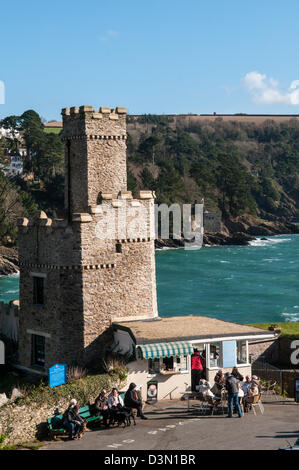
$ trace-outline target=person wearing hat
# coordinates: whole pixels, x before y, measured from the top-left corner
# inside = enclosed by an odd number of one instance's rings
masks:
[[[136,387],[137,387],[135,383],[131,383],[129,386],[128,390],[126,391],[124,399],[124,403],[125,407],[132,409],[132,408],[137,409],[137,416],[140,416],[141,419],[149,419],[143,414],[142,407],[142,402],[141,398],[136,389]]]
[[[253,404],[253,397],[259,395],[261,392],[261,387],[258,380],[257,376],[253,375],[252,378],[251,382],[251,386],[249,387],[247,396],[244,399],[244,411],[247,412],[251,407],[252,402]]]
[[[75,431],[75,435],[77,436],[81,430],[81,423],[78,419],[74,410],[77,406],[77,400],[75,399],[71,399],[68,407],[65,411],[63,415],[63,427],[65,428],[69,435],[69,439],[72,440],[74,439],[73,434],[74,429]]]

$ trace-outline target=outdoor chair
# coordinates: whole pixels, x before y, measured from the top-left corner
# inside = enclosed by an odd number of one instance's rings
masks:
[[[216,410],[218,412],[219,409],[222,409],[222,414],[224,414],[224,408],[223,401],[220,399],[216,399],[212,397],[209,396],[205,398],[207,402],[210,407],[212,416]]]
[[[253,410],[255,416],[256,414],[255,408],[258,407],[259,407],[261,414],[265,413],[264,412],[264,407],[261,401],[261,394],[259,394],[249,398],[252,398],[251,405],[251,406]]]
[[[207,411],[209,408],[207,397],[202,393],[199,393],[198,396],[199,402],[200,400],[199,412],[205,414],[207,413]]]

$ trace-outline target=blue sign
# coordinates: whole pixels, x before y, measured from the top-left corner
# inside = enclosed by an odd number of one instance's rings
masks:
[[[223,367],[223,368],[227,368],[236,366],[236,341],[223,341],[222,346]]]
[[[49,385],[51,388],[57,386],[61,385],[66,383],[66,365],[64,364],[56,364],[49,368]]]

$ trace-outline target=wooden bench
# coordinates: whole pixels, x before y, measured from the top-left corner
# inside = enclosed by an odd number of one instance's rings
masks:
[[[63,414],[58,414],[51,418],[47,418],[47,422],[49,434],[51,438],[55,437],[57,435],[66,433],[66,431],[64,427],[63,426]],[[79,409],[79,414],[82,418],[86,420],[88,424],[96,422],[102,420],[102,415],[94,416],[91,415],[90,409],[90,405],[85,406]],[[120,392],[120,396],[124,399],[125,392]]]

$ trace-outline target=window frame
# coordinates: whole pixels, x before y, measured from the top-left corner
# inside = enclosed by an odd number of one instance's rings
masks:
[[[46,337],[42,335],[32,334],[31,335],[31,366],[36,368],[45,369],[46,357]],[[43,359],[41,360],[38,359],[38,347],[40,347],[37,343],[37,339],[42,339],[43,347],[43,353],[42,355]]]
[[[184,374],[189,373],[191,368],[190,367],[191,364],[190,359],[190,355],[188,354],[189,355],[175,356],[170,356],[170,358],[173,358],[173,370],[167,371],[167,373],[163,372],[162,363],[163,365],[163,357],[151,359],[151,358],[147,360],[148,367],[147,372],[148,370],[147,377],[153,377],[157,375],[158,374],[164,375],[179,374]],[[149,366],[150,362],[148,361],[156,361],[157,363],[157,359],[159,362],[159,371],[153,372],[151,372],[151,370]],[[178,370],[178,364],[177,359],[181,359],[182,358],[186,358],[186,363],[187,369]]]

